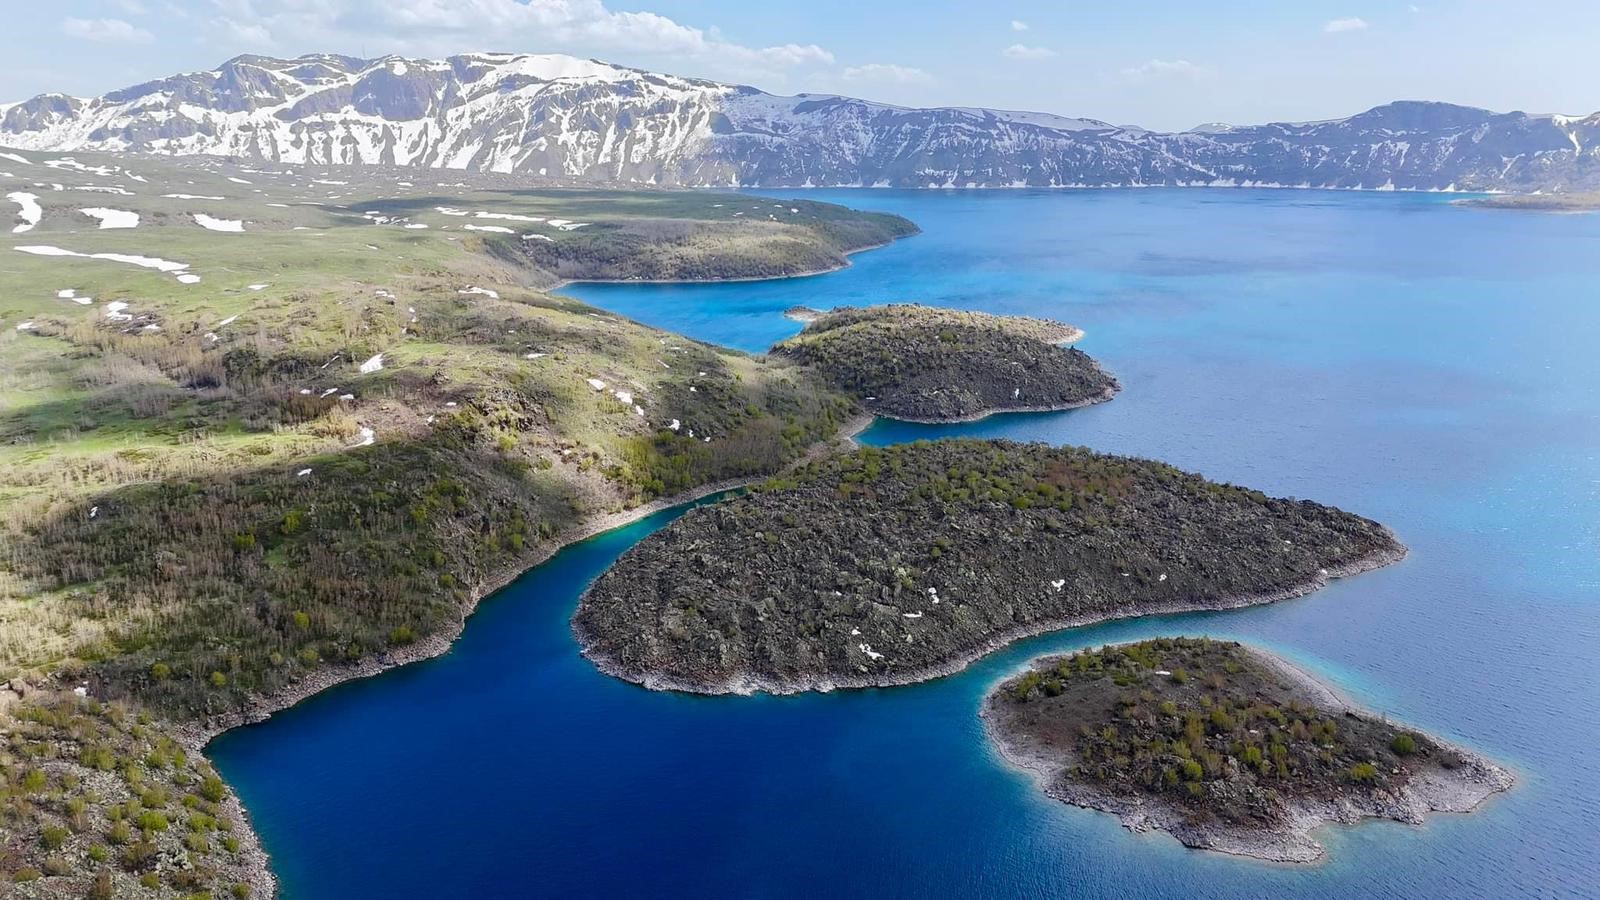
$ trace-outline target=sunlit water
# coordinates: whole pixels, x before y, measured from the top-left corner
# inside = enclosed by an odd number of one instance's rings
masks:
[[[880,423],[864,436],[873,444],[957,434],[1049,441],[1152,457],[1262,490],[1331,502],[1390,524],[1413,551],[1409,560],[1296,600],[1256,609],[1122,622],[1027,640],[934,684],[787,698],[704,698],[649,692],[600,675],[579,655],[567,624],[584,584],[671,513],[570,548],[483,604],[449,655],[325,693],[263,724],[223,735],[211,751],[252,812],[289,897],[743,896],[1437,896],[1600,895],[1600,217],[1466,211],[1435,197],[1304,192],[1152,191],[1089,192],[816,192],[810,196],[907,214],[927,233],[857,258],[846,272],[780,282],[698,286],[576,285],[568,291],[598,305],[706,340],[757,351],[798,329],[783,308],[905,301],[1062,318],[1088,330],[1082,347],[1102,360],[1126,388],[1114,402],[1065,414],[1007,416],[951,427]],[[1109,817],[1056,804],[991,754],[976,714],[984,690],[1037,653],[1179,632],[1241,638],[1270,646],[1323,673],[1373,709],[1475,747],[1515,768],[1521,784],[1474,815],[1436,817],[1422,828],[1382,823],[1325,832],[1331,860],[1316,867],[1272,866],[1185,850],[1161,835],[1132,836]]]

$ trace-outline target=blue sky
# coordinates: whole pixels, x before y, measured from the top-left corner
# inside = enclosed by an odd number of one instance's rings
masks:
[[[178,71],[201,70],[242,52],[442,55],[469,50],[565,52],[648,68],[747,83],[778,93],[835,92],[912,105],[961,105],[1044,110],[1170,130],[1215,121],[1238,123],[1339,117],[1394,99],[1438,99],[1508,110],[1584,114],[1600,108],[1600,0],[1208,0],[1124,0],[989,0],[981,3],[898,0],[157,0],[68,0],[52,3],[9,1],[1,41],[0,100],[14,100],[53,90],[88,96]]]

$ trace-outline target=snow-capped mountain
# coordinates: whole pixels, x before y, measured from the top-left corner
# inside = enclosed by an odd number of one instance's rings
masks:
[[[99,150],[222,155],[295,164],[392,164],[690,186],[985,186],[1277,185],[1382,189],[1569,190],[1600,188],[1600,113],[1583,118],[1488,111],[1439,103],[1400,102],[1340,120],[1241,127],[1212,124],[1170,134],[1048,114],[965,108],[911,109],[832,95],[776,96],[748,87],[659,74],[559,55],[476,53],[435,60],[314,55],[287,60],[243,55],[209,72],[173,76],[87,100],[52,93],[0,107],[0,145],[54,151]]]

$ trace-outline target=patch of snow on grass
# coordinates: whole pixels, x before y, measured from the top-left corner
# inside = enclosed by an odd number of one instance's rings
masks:
[[[543,217],[539,217],[516,214],[484,212],[480,211],[473,214],[475,218],[482,219],[502,220],[522,222],[539,223],[547,220]]]
[[[192,200],[222,201],[227,198],[220,196],[196,195],[181,193],[169,193],[161,196],[167,199]]]
[[[474,225],[469,223],[462,226],[464,230],[510,234],[515,233],[512,229],[501,226],[484,226]]]
[[[193,213],[192,216],[197,224],[210,231],[239,233],[244,231],[243,222],[239,220],[234,220],[215,218],[202,213]]]
[[[24,164],[31,164],[31,161],[18,154],[9,152],[0,152],[0,157],[7,160]]]
[[[378,353],[364,362],[358,367],[358,371],[363,374],[375,372],[383,369],[383,353]]]
[[[254,284],[247,285],[247,289],[251,291],[259,291],[271,286],[266,283],[256,283]]]
[[[499,294],[494,290],[473,286],[465,289],[459,290],[457,294],[466,295],[479,295],[486,296],[492,299],[499,299]]]
[[[176,273],[179,281],[186,284],[196,283],[200,280],[200,276],[187,273],[190,264],[145,256],[117,253],[101,253],[87,254],[48,245],[26,245],[13,247],[17,251],[41,256],[72,257],[94,259],[117,262],[156,270],[166,273]]]
[[[38,225],[42,217],[42,207],[39,205],[37,195],[25,192],[13,192],[6,195],[7,199],[18,204],[21,208],[18,216],[24,221],[12,229],[13,233],[26,233]]]
[[[99,220],[99,229],[103,230],[136,228],[140,221],[140,215],[136,212],[120,210],[109,208],[86,208],[79,211],[84,214]]]
[[[359,432],[359,440],[351,447],[360,447],[372,445],[375,441],[375,433],[372,428],[363,426]]]

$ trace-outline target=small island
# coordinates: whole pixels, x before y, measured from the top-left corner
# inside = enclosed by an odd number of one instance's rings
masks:
[[[1240,607],[1302,595],[1334,578],[1376,568],[1403,557],[1405,549],[1385,527],[1371,520],[1309,501],[1274,499],[1249,489],[1216,483],[1158,462],[1007,441],[946,440],[855,451],[814,461],[741,497],[691,511],[631,549],[584,593],[573,623],[586,656],[613,675],[651,687],[705,693],[792,692],[903,684],[945,675],[1018,638],[1064,627],[1148,614]]]
[[[804,363],[858,397],[875,414],[909,421],[946,422],[978,419],[997,412],[1064,410],[1109,400],[1121,386],[1088,355],[1068,345],[1083,337],[1081,330],[1067,324],[1036,318],[994,315],[905,304],[861,308],[846,307],[824,312],[799,307],[785,314],[807,326],[801,334],[773,346],[771,353]]]
[[[1312,863],[1324,854],[1311,832],[1325,823],[1352,824],[1368,817],[1418,824],[1431,812],[1467,812],[1515,782],[1509,771],[1473,753],[1357,709],[1317,679],[1268,652],[1231,642],[1184,638],[1163,638],[1040,659],[992,690],[982,712],[992,739],[1005,759],[1037,776],[1048,795],[1074,805],[1110,812],[1132,831],[1164,830],[1187,846],[1281,862]]]

